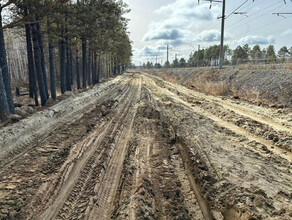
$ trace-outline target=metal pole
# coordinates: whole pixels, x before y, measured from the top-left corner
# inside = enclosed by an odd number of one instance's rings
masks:
[[[222,68],[224,57],[224,34],[225,18],[225,6],[226,0],[223,0],[222,14],[221,33],[221,38],[220,53],[219,65],[219,69],[223,69]]]
[[[169,45],[167,45],[167,64],[169,61]]]
[[[200,49],[200,45],[198,45],[198,52],[197,63],[197,67],[199,67],[199,59]]]

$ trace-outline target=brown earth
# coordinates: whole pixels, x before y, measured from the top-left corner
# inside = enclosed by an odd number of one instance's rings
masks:
[[[143,73],[131,72],[101,84],[88,91],[68,98],[45,110],[0,130],[0,219],[155,219],[292,219],[292,177],[291,173],[292,157],[292,125],[290,113],[247,103],[240,100],[232,100],[203,94],[163,80],[159,77]]]

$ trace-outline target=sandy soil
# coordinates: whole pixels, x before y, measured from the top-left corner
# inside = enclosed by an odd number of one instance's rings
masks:
[[[287,113],[238,101],[202,94],[163,80],[158,77],[145,73],[131,72],[101,84],[88,91],[71,97],[41,112],[35,114],[19,122],[1,129],[0,136],[0,219],[166,219],[288,219],[292,219],[292,168],[292,122]]]

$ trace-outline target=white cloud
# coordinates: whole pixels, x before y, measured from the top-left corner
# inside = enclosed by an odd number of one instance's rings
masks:
[[[220,12],[220,8],[218,6],[214,5],[212,9],[213,10],[209,10],[209,4],[198,4],[198,2],[193,0],[176,0],[175,2],[170,4],[166,6],[164,6],[159,9],[155,11],[156,12],[154,13],[167,15],[171,17],[181,18],[185,18],[188,20],[194,19],[193,18],[201,20],[206,20],[208,21],[216,17],[214,15]]]
[[[136,64],[137,65],[143,65],[141,64],[146,63],[149,61],[155,63],[156,61],[156,56],[158,56],[160,62],[162,56],[163,58],[167,47],[158,45],[155,46],[145,46],[142,48],[135,48],[133,49],[133,53],[132,62]]]
[[[213,6],[212,10],[209,10],[209,4],[202,4],[198,5],[197,1],[191,0],[176,0],[175,2],[168,5],[162,7],[155,11],[155,13],[167,15],[166,19],[160,22],[156,22],[151,24],[148,31],[144,36],[142,40],[145,41],[158,41],[158,43],[165,43],[177,46],[185,44],[190,44],[194,39],[191,29],[195,27],[199,27],[205,22],[213,20],[219,12],[219,6]]]
[[[256,44],[260,45],[264,45],[273,44],[275,43],[275,37],[273,36],[267,36],[267,37],[256,35],[249,35],[247,36],[242,38],[238,40],[233,41],[233,44],[242,45],[247,44],[252,45],[256,45]]]

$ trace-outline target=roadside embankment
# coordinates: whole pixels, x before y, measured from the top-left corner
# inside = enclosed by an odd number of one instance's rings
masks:
[[[151,70],[151,74],[159,76],[168,81],[177,83],[187,87],[207,94],[223,96],[230,96],[236,99],[241,99],[260,105],[266,105],[279,108],[292,107],[292,99],[291,95],[292,91],[292,68],[289,66],[278,68],[270,66],[269,68],[260,68],[249,66],[244,67],[228,68],[222,70],[207,68],[183,68],[169,69]]]

